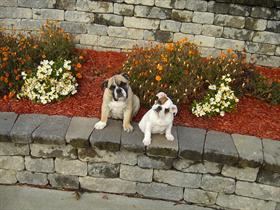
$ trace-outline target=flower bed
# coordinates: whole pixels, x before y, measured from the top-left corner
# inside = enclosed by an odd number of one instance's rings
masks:
[[[120,70],[126,58],[125,53],[107,52],[99,52],[87,50],[85,53],[86,55],[85,62],[81,70],[83,78],[79,83],[79,89],[78,93],[62,101],[45,105],[35,104],[30,101],[25,99],[21,100],[12,99],[7,101],[0,99],[0,111],[13,111],[17,113],[41,113],[53,115],[79,116],[92,117],[99,117],[102,100],[102,90],[100,86],[103,81]],[[236,133],[252,135],[265,138],[280,140],[280,105],[272,105],[254,98],[245,96],[241,98],[234,111],[225,115],[224,117],[198,118],[189,112],[183,104],[179,109],[179,112],[175,118],[175,124],[209,129],[222,131],[230,133]],[[276,69],[272,70],[263,68],[258,68],[262,73],[275,80],[280,80],[280,69]],[[134,120],[139,121],[147,109],[142,108]]]

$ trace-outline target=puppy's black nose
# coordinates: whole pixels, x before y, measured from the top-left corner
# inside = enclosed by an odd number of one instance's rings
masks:
[[[155,110],[156,112],[160,112],[162,109],[161,105],[160,107],[159,105]]]
[[[122,94],[122,90],[119,88],[115,91],[119,94]]]

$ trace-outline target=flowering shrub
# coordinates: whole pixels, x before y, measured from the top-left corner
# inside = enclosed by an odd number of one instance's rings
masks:
[[[71,61],[66,60],[62,61],[55,62],[53,61],[43,60],[39,66],[38,66],[36,74],[30,76],[23,72],[22,71],[23,80],[24,78],[24,83],[19,94],[16,96],[19,98],[26,97],[32,101],[44,104],[51,102],[55,100],[60,100],[71,94],[72,95],[76,93],[78,85],[76,79],[73,75],[75,73],[71,67]]]
[[[213,85],[209,85],[208,89],[207,94],[201,102],[194,101],[192,105],[192,113],[198,117],[201,117],[206,115],[209,116],[213,116],[218,114],[224,117],[225,113],[225,112],[229,112],[233,110],[239,100],[238,99],[233,92],[230,87],[229,84],[232,80],[229,74],[222,76],[221,82],[220,80],[217,87],[214,83]]]

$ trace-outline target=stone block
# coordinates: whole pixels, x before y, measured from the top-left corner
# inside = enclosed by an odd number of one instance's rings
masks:
[[[267,139],[263,139],[262,144],[263,142],[263,146],[264,158],[265,168],[269,169],[270,170],[280,172],[280,155],[279,157],[280,151],[280,142],[272,140]]]
[[[193,13],[192,11],[182,10],[177,10],[173,9],[172,11],[171,18],[176,21],[187,22],[191,22],[193,17]]]
[[[122,131],[121,140],[121,149],[125,149],[125,150],[134,152],[141,153],[145,151],[145,147],[142,141],[144,137],[144,135],[141,131],[138,125],[138,123],[134,123],[133,121],[132,125],[134,128],[133,132],[132,133],[128,133],[124,131]]]
[[[141,40],[142,38],[143,40],[143,30],[141,29],[136,29],[121,27],[109,26],[107,31],[109,36],[124,38]]]
[[[210,13],[227,14],[229,13],[230,5],[229,3],[222,3],[213,1],[209,1],[211,2],[208,2],[208,6],[207,11],[212,12]]]
[[[267,28],[266,30],[271,32],[280,33],[280,21],[268,21],[267,24]]]
[[[186,1],[184,0],[176,0],[172,2],[170,3],[172,3],[172,7],[178,9],[184,9],[186,5]]]
[[[184,195],[184,200],[188,202],[202,204],[211,205],[215,204],[217,197],[218,193],[214,192],[205,191],[200,189],[193,189],[185,188]]]
[[[222,36],[224,38],[236,40],[240,40],[249,41],[251,40],[254,34],[254,31],[244,29],[240,29],[230,28],[224,27],[224,28]]]
[[[21,170],[25,169],[24,168],[24,161],[23,157],[19,156],[0,156],[0,168],[3,169]]]
[[[136,166],[122,165],[120,167],[120,178],[126,180],[138,182],[152,182],[153,176],[153,170],[151,169],[143,169]]]
[[[279,57],[280,53],[280,46],[279,46],[276,48],[275,55],[278,55]]]
[[[50,145],[36,144],[32,144],[30,145],[31,155],[35,157],[50,158],[63,158],[76,159],[77,157],[77,151],[73,146],[69,145]]]
[[[119,151],[120,149],[120,141],[122,128],[121,123],[121,121],[112,120],[108,120],[108,124],[105,128],[101,130],[97,130],[95,129],[92,133],[90,137],[90,142],[92,146],[97,148],[99,149],[111,151]],[[113,39],[108,37],[107,37],[109,39]],[[100,42],[101,46],[104,46],[101,44]]]
[[[183,197],[183,188],[181,187],[170,186],[166,184],[156,183],[148,183],[150,184],[144,183],[137,183],[136,190],[137,188],[137,193],[146,197],[156,198],[161,199],[175,200],[177,201],[182,199]]]
[[[223,176],[234,178],[238,180],[251,181],[253,182],[256,181],[257,176],[259,169],[260,168],[248,168],[250,167],[243,168],[239,168],[226,165],[224,165],[222,171],[222,175],[225,175]]]
[[[262,32],[256,32],[253,37],[253,41],[256,42],[267,43],[276,45],[280,44],[280,37],[278,33],[268,32],[264,31]]]
[[[89,137],[91,133],[93,130],[95,124],[98,120],[99,119],[95,118],[75,117],[74,116],[71,120],[70,124],[65,137],[67,143],[68,143],[75,147],[88,147],[89,145]]]
[[[155,6],[159,7],[168,8],[172,8],[172,0],[163,0],[165,1],[159,0],[155,0]]]
[[[231,194],[235,192],[235,180],[230,178],[226,178],[218,176],[214,176],[206,174],[204,175],[203,175],[201,183],[201,188],[208,191],[218,192],[222,193],[221,192],[228,194]]]
[[[237,16],[231,16],[227,15],[217,14],[214,19],[214,25],[230,27],[237,28],[244,28],[245,24],[245,17]]]
[[[187,0],[185,4],[185,8],[188,10],[199,11],[206,11],[207,9],[207,1],[197,0]]]
[[[153,135],[152,136],[152,141],[151,143],[146,149],[147,154],[152,156],[171,157],[177,157],[178,149],[178,144],[177,127],[173,127],[172,129],[172,133],[175,139],[173,140],[175,141],[168,141],[164,135],[157,134]]]
[[[158,29],[160,21],[158,20],[153,20],[144,18],[130,17],[124,17],[124,26],[129,28],[133,28],[148,29]]]
[[[101,46],[111,48],[109,47],[119,48],[127,50],[127,49],[131,49],[138,43],[139,45],[139,40],[138,42],[134,40],[122,38],[114,37],[105,36],[101,36],[98,44]],[[120,124],[120,132],[122,128],[122,127]]]
[[[173,40],[173,33],[168,31],[155,30],[157,31],[154,34],[155,40],[159,42],[172,42]]]
[[[186,39],[190,41],[193,41],[194,39],[194,35],[187,34],[181,33],[174,33],[173,41],[176,42],[174,41],[178,41],[182,39]]]
[[[138,155],[138,166],[142,168],[146,168],[161,169],[170,169],[172,167],[172,163],[173,159],[169,158],[153,157],[149,157],[144,155],[140,155],[139,157]]]
[[[59,9],[68,10],[75,10],[76,8],[76,0],[56,0],[55,8]]]
[[[95,20],[94,22],[98,24],[112,26],[122,26],[123,24],[123,16],[112,14],[96,14],[95,16]]]
[[[229,10],[229,14],[239,16],[249,16],[251,8],[250,6],[246,6],[237,4],[230,4]]]
[[[87,32],[87,28],[85,24],[70,22],[66,21],[62,21],[64,22],[61,22],[61,26],[65,31],[66,32],[74,34],[83,34]]]
[[[199,173],[204,174],[208,173],[213,174],[218,174],[221,172],[222,166],[221,164],[207,161],[199,162],[188,160],[180,159],[176,159],[173,163],[173,167],[178,170],[180,171],[194,173]]]
[[[211,37],[202,35],[195,35],[193,42],[199,46],[208,47],[214,47],[215,43],[215,37]]]
[[[120,171],[120,166],[119,164],[103,163],[89,163],[88,166],[88,175],[91,176],[101,178],[115,178],[119,177]]]
[[[18,1],[16,0],[3,0],[0,2],[0,6],[11,7],[16,7],[18,3]]]
[[[79,43],[83,45],[98,45],[98,44],[100,37],[96,35],[82,34],[81,34],[77,36],[77,39],[79,39]],[[93,127],[92,128],[93,130]]]
[[[271,9],[264,7],[252,7],[251,12],[251,14],[249,14],[253,17],[258,18],[266,18],[264,19],[270,18],[273,14]]]
[[[64,20],[64,10],[48,9],[33,9],[33,19],[37,19],[50,20]]]
[[[202,29],[202,25],[201,24],[193,23],[182,23],[182,25],[180,31],[184,33],[191,34],[201,34]]]
[[[257,181],[259,183],[265,184],[266,185],[270,185],[278,187],[280,187],[280,173],[269,171],[261,169],[258,174]]]
[[[35,173],[27,171],[19,171],[21,172],[17,172],[16,176],[19,183],[35,185],[48,185],[47,174],[39,173]]]
[[[29,157],[31,156],[26,156],[25,159],[25,164],[26,170],[34,172],[42,172],[49,173],[54,172],[54,163],[53,159],[49,158],[50,159],[34,158]]]
[[[259,45],[259,49],[258,53],[263,54],[270,55],[274,55],[276,51],[276,45],[261,43],[257,44]]]
[[[240,157],[240,158],[239,162],[244,166],[248,165],[249,166],[255,167],[261,165],[263,162],[263,155],[262,144],[261,139],[253,136],[249,136],[237,134],[232,134],[232,138],[236,148]]]
[[[204,142],[205,140],[206,130],[203,129],[191,128],[179,126],[178,129],[179,149],[179,156],[183,158],[197,160],[201,160],[202,158]]]
[[[55,169],[57,173],[65,175],[71,175],[82,176],[86,176],[87,174],[87,164],[88,163],[77,160],[72,160],[60,159],[56,158],[55,161]]]
[[[201,180],[202,176],[201,174],[196,174],[179,172],[171,170],[154,170],[154,173],[153,180],[157,182],[160,182],[175,186],[182,187],[195,188],[199,188],[201,184]]]
[[[114,13],[120,15],[129,16],[133,16],[134,11],[134,7],[133,5],[129,5],[125,4],[114,3]]]
[[[37,1],[31,0],[18,0],[18,6],[22,7],[39,8],[54,8],[54,6],[56,2],[55,0],[35,0]]]
[[[134,12],[135,16],[142,17],[152,18],[161,19],[169,19],[171,16],[171,10],[166,9],[162,8],[155,7],[141,6],[135,6]]]
[[[104,25],[94,24],[89,24],[91,25],[87,25],[87,30],[88,34],[93,35],[99,35],[106,36],[107,34],[108,27]]]
[[[254,63],[257,65],[272,67],[276,67],[280,66],[280,57],[278,56],[274,56],[260,55],[256,54],[253,56],[255,56],[254,58],[256,62]]]
[[[235,50],[242,51],[242,50],[245,46],[245,42],[243,41],[228,39],[220,38],[216,38],[215,43],[215,47],[221,49],[228,49],[230,48]]]
[[[153,0],[124,0],[125,3],[130,4],[136,4],[139,5],[137,4],[144,5],[153,6],[155,1]]]
[[[216,203],[220,206],[225,208],[236,209],[258,210],[264,210],[262,209],[270,210],[274,210],[276,206],[276,203],[272,202],[269,202],[257,199],[250,198],[239,196],[233,195],[219,194]]]
[[[9,136],[13,126],[16,120],[18,115],[16,113],[12,112],[0,112],[0,142],[9,142],[10,140],[10,136]]]
[[[79,183],[80,181],[81,188],[93,191],[98,191],[114,193],[121,193],[132,194],[136,193],[136,183],[134,182],[127,181],[116,178],[103,178],[83,177],[79,177]]]
[[[29,152],[30,150],[28,145],[21,144],[17,144],[5,142],[0,142],[0,156],[9,156],[20,155],[24,156],[25,155],[29,155]]]
[[[70,118],[64,116],[60,116],[56,115],[57,116],[50,116],[44,120],[36,130],[32,133],[32,137],[35,143],[50,144],[65,144],[65,136],[70,122]]]
[[[257,19],[249,17],[245,19],[245,28],[247,29],[261,31],[265,30],[267,25],[267,20],[263,19]]]
[[[110,2],[98,1],[77,0],[76,4],[76,8],[79,12],[79,10],[83,11],[87,11],[95,13],[113,13],[114,8],[113,7],[113,3]]]
[[[0,18],[11,18],[9,19],[22,18],[31,19],[32,17],[32,9],[28,8],[24,8],[8,7],[0,7]]]
[[[66,11],[65,14],[65,20],[70,22],[74,22],[89,23],[94,21],[94,15],[91,13],[84,12],[78,11]]]
[[[203,35],[217,37],[221,37],[221,36],[223,32],[223,27],[219,26],[211,25],[203,25],[202,28],[202,30],[201,34]]]
[[[51,186],[55,188],[64,189],[79,189],[79,180],[77,176],[70,176],[58,174],[48,174],[48,179],[50,183]]]
[[[143,37],[144,35],[144,40],[153,41],[155,41],[155,37],[153,31],[145,30],[144,29]]]
[[[192,21],[195,23],[208,24],[213,24],[214,18],[214,14],[209,12],[194,12]]]
[[[12,141],[16,143],[28,143],[32,142],[32,133],[47,117],[47,115],[37,114],[22,114],[21,116],[20,114],[12,129],[10,135]]]
[[[168,20],[162,20],[160,24],[160,30],[167,31],[178,32],[180,31],[181,23],[176,21]]]
[[[265,200],[269,200],[273,201],[280,202],[280,188],[278,187],[270,186],[261,184],[245,182],[237,181],[236,186],[236,192],[234,192],[238,195],[255,198]]]
[[[0,169],[0,183],[3,184],[15,184],[17,181],[16,176],[16,172],[17,171],[13,170]]]

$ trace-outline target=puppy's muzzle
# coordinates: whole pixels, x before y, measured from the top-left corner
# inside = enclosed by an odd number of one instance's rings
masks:
[[[156,112],[160,112],[162,109],[161,105],[160,107],[159,105],[155,110]]]

